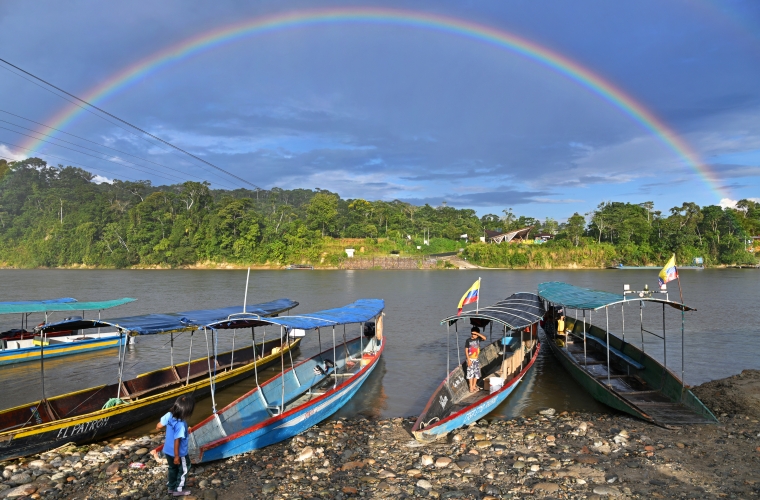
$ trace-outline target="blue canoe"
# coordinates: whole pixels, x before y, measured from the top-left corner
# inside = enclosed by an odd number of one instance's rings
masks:
[[[428,442],[446,436],[449,432],[481,419],[505,400],[514,390],[525,375],[532,367],[540,351],[540,343],[537,338],[537,325],[545,313],[542,301],[536,294],[522,292],[513,295],[491,306],[464,312],[460,315],[443,319],[441,324],[455,325],[457,321],[469,318],[472,325],[484,328],[490,325],[490,334],[500,337],[482,349],[479,355],[482,376],[477,383],[482,390],[471,393],[465,378],[466,362],[459,365],[449,373],[435,391],[411,430],[417,441]]]
[[[344,307],[298,316],[287,316],[264,319],[268,323],[281,326],[281,335],[301,335],[314,330],[320,336],[320,329],[331,329],[330,337],[337,340],[333,347],[295,365],[252,390],[192,428],[189,437],[189,455],[192,463],[201,463],[226,458],[274,444],[294,436],[315,425],[340,409],[358,391],[377,365],[386,343],[382,333],[384,300],[364,299]],[[359,327],[359,336],[349,341],[341,331],[336,338],[335,325],[355,325]]]

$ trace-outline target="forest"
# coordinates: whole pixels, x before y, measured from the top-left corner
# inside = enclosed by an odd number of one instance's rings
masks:
[[[760,203],[741,199],[733,209],[713,205],[701,207],[691,201],[666,210],[655,209],[653,202],[631,203],[604,201],[588,214],[571,213],[564,222],[515,214],[511,208],[479,217],[474,209],[446,207],[418,206],[400,201],[373,201],[343,198],[325,189],[215,190],[208,183],[190,182],[167,186],[154,186],[148,181],[119,181],[94,183],[95,175],[72,166],[51,166],[36,157],[16,162],[0,161],[0,264],[9,267],[102,267],[106,268],[212,266],[219,264],[280,266],[296,262],[332,268],[347,258],[343,248],[360,245],[367,255],[373,253],[417,257],[462,249],[464,258],[486,267],[538,268],[662,264],[675,252],[680,264],[687,264],[695,257],[703,257],[707,265],[757,264],[750,237],[760,234]],[[532,234],[552,234],[554,238],[543,244],[486,244],[479,242],[486,230],[505,231],[533,225]]]

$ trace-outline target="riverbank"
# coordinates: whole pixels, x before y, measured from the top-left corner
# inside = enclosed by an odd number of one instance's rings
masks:
[[[443,441],[420,446],[409,433],[415,418],[398,418],[372,421],[364,419],[326,421],[294,439],[250,453],[190,470],[191,499],[288,498],[481,498],[636,498],[746,498],[760,495],[760,481],[756,473],[760,459],[760,372],[748,370],[737,376],[710,382],[694,389],[717,414],[719,425],[685,426],[677,430],[663,429],[623,415],[545,411],[510,420],[484,421],[456,432]],[[165,491],[166,466],[150,458],[149,449],[161,443],[160,433],[136,439],[117,439],[82,447],[71,446],[33,457],[4,463],[0,498],[99,499],[103,498],[142,499],[169,498]]]

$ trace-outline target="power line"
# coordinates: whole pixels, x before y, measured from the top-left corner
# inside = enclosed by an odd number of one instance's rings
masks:
[[[129,134],[134,136],[152,146],[156,146],[167,152],[171,152],[171,150],[163,146],[163,145],[152,142],[142,135],[138,134],[133,131],[91,110],[75,101],[68,98],[64,95],[61,95],[46,87],[4,66],[0,66],[3,69],[13,74],[18,77],[23,79],[44,90],[72,104],[98,118],[108,123],[120,128]],[[221,178],[221,176],[215,172],[210,171],[204,168],[209,173]],[[24,72],[37,79],[37,77],[19,68],[19,70]],[[0,61],[10,64],[1,59]]]
[[[10,115],[47,128],[69,136],[74,137],[83,141],[103,147],[122,154],[127,155],[158,166],[172,170],[177,170],[157,162],[117,149],[88,139],[62,130],[40,122],[0,109],[0,112]],[[0,120],[2,122],[8,123],[20,128],[42,135],[42,134],[33,129],[25,127],[9,121],[4,120]],[[56,138],[58,141],[67,142],[62,139]],[[197,179],[204,180],[197,176],[193,176]],[[235,189],[228,184],[226,187]],[[83,148],[85,146],[76,145]],[[134,135],[131,131],[130,133]]]
[[[191,153],[142,129],[72,94],[33,74],[1,58],[0,61],[59,91],[78,101],[87,105],[114,119],[139,131],[201,162],[234,178],[251,186],[257,190],[262,189],[254,184]]]

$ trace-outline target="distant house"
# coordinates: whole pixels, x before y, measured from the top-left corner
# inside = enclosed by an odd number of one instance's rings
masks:
[[[507,232],[486,231],[487,241],[498,244],[504,242],[509,243],[522,242],[527,241],[528,235],[533,227],[532,226],[521,229]]]
[[[544,242],[548,241],[554,238],[554,235],[547,233],[540,233],[534,236],[535,239],[540,239]]]

